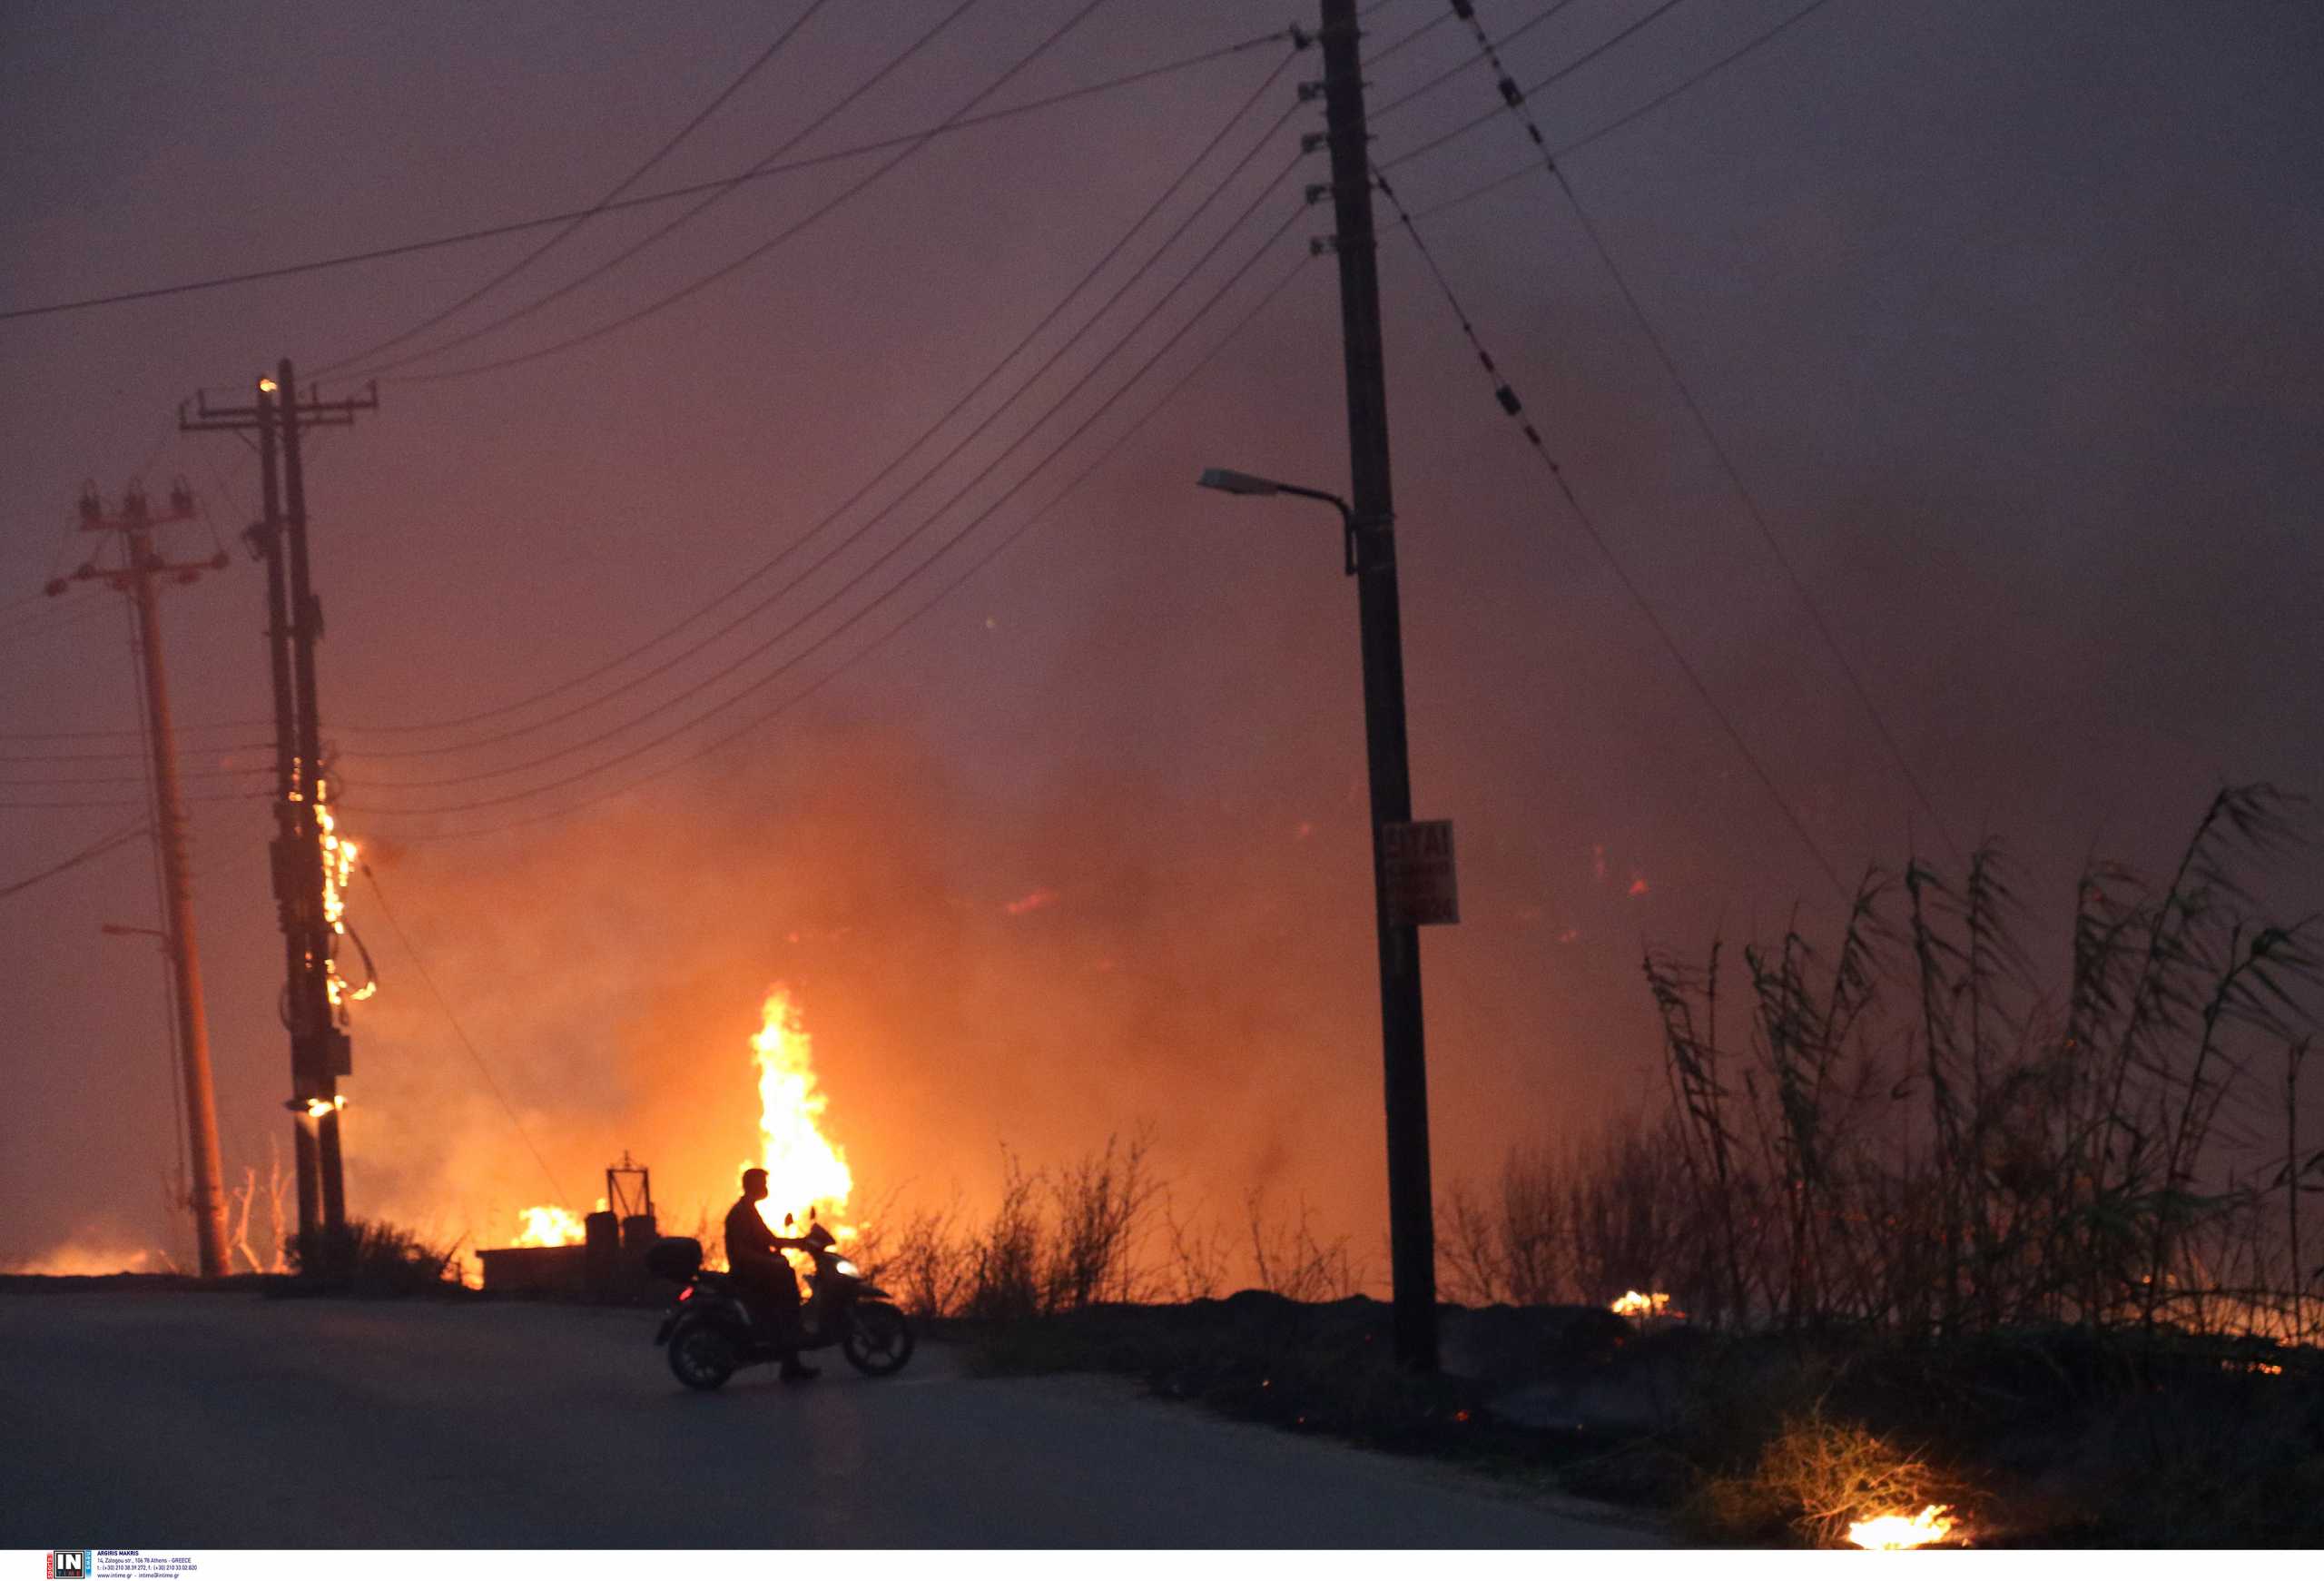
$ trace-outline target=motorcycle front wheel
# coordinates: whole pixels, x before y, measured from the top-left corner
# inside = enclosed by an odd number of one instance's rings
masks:
[[[732,1337],[714,1323],[698,1322],[682,1327],[668,1343],[669,1365],[677,1380],[691,1389],[708,1391],[721,1388],[739,1367],[740,1356]]]
[[[915,1339],[908,1321],[899,1309],[886,1302],[864,1301],[854,1305],[840,1340],[840,1349],[851,1365],[869,1377],[887,1377],[902,1369],[913,1353]]]

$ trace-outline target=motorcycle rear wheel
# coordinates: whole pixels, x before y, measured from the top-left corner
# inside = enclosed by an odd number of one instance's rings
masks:
[[[716,1390],[728,1381],[741,1362],[734,1339],[714,1324],[699,1322],[682,1328],[668,1342],[668,1359],[673,1375],[688,1388],[703,1391]]]
[[[900,1371],[911,1359],[916,1342],[911,1327],[901,1309],[884,1301],[864,1301],[855,1304],[840,1340],[840,1349],[850,1364],[868,1377],[887,1377]]]

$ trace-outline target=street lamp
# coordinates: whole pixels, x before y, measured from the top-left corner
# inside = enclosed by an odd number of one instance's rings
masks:
[[[1348,502],[1338,495],[1238,471],[1215,468],[1206,469],[1197,480],[1198,486],[1235,495],[1258,497],[1286,495],[1325,502],[1336,508],[1343,519],[1345,550],[1345,568],[1348,575],[1357,575],[1356,535],[1353,511]]]
[[[1343,517],[1346,573],[1358,578],[1382,1016],[1394,1339],[1398,1361],[1417,1370],[1434,1371],[1437,1364],[1433,1231],[1424,1046],[1417,924],[1457,920],[1452,893],[1450,825],[1413,825],[1394,554],[1389,519],[1384,515],[1360,523],[1351,504],[1335,494],[1230,469],[1209,469],[1197,480],[1201,487],[1246,497],[1292,496],[1330,503]],[[1423,843],[1441,842],[1441,865],[1428,876],[1442,893],[1415,894],[1408,856]]]

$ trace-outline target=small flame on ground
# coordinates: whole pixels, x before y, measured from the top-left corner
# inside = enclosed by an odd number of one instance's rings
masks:
[[[516,1247],[551,1247],[580,1244],[586,1240],[586,1230],[582,1220],[561,1206],[543,1205],[524,1209],[518,1216],[522,1227],[511,1244]]]
[[[753,1163],[768,1172],[769,1196],[758,1205],[763,1218],[780,1234],[785,1212],[803,1217],[811,1208],[840,1237],[852,1233],[835,1220],[844,1211],[853,1181],[842,1151],[822,1134],[818,1125],[829,1101],[819,1089],[812,1062],[812,1045],[787,989],[777,986],[763,1003],[762,1029],[750,1040],[759,1072],[761,1155]]]
[[[1637,1319],[1670,1316],[1670,1295],[1667,1292],[1642,1293],[1632,1289],[1610,1303],[1610,1309],[1617,1315]]]
[[[1895,1551],[1916,1548],[1945,1539],[1958,1524],[1949,1506],[1931,1504],[1914,1516],[1895,1513],[1851,1524],[1846,1539],[1859,1548],[1879,1551]]]

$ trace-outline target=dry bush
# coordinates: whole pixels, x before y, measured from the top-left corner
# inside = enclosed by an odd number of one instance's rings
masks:
[[[350,1220],[337,1230],[319,1229],[291,1235],[287,1247],[290,1264],[300,1278],[344,1285],[359,1294],[414,1294],[458,1287],[454,1260],[458,1245],[430,1246],[416,1233],[384,1222]]]
[[[968,1278],[960,1311],[967,1317],[984,1319],[1009,1319],[1032,1316],[1039,1311],[1042,1294],[1042,1233],[1038,1200],[1040,1177],[1025,1175],[1018,1160],[1004,1149],[1004,1179],[1001,1198],[990,1219],[969,1237],[967,1263]]]
[[[1168,1260],[1163,1271],[1162,1286],[1169,1299],[1183,1302],[1216,1298],[1224,1292],[1226,1280],[1227,1251],[1225,1228],[1213,1221],[1207,1230],[1196,1230],[1191,1223],[1179,1220],[1165,1190],[1162,1212],[1168,1246]]]
[[[1571,1287],[1572,1223],[1570,1218],[1571,1177],[1544,1150],[1514,1148],[1506,1156],[1495,1195],[1480,1201],[1465,1181],[1457,1181],[1447,1194],[1445,1211],[1438,1230],[1439,1260],[1447,1293],[1468,1304],[1542,1304],[1568,1298]]]
[[[1259,1287],[1295,1301],[1312,1303],[1334,1300],[1357,1292],[1362,1279],[1348,1254],[1344,1237],[1324,1244],[1315,1240],[1308,1209],[1303,1200],[1296,1219],[1287,1226],[1269,1222],[1263,1212],[1263,1193],[1256,1188],[1246,1195],[1246,1213]]]
[[[1452,1298],[1472,1305],[1578,1302],[1602,1306],[1628,1290],[1717,1290],[1723,1281],[1721,1260],[1704,1252],[1718,1243],[1719,1215],[1709,1215],[1686,1175],[1676,1119],[1649,1127],[1629,1121],[1560,1161],[1541,1148],[1513,1147],[1506,1156],[1495,1194],[1482,1199],[1465,1181],[1453,1183],[1437,1232],[1444,1289]]]
[[[960,1229],[961,1210],[957,1198],[945,1210],[915,1210],[899,1220],[884,1214],[879,1244],[859,1259],[872,1281],[894,1293],[901,1305],[916,1316],[947,1316],[958,1309],[970,1283],[970,1250]]]
[[[1927,1464],[1858,1426],[1829,1419],[1818,1409],[1785,1418],[1750,1468],[1738,1474],[1709,1476],[1699,1484],[1689,1514],[1712,1534],[1731,1539],[1762,1538],[1786,1528],[1817,1547],[1842,1546],[1850,1525],[1889,1513],[1915,1513],[1930,1503],[1955,1503],[1959,1493]]]
[[[1043,1263],[1043,1309],[1050,1312],[1077,1310],[1100,1301],[1128,1302],[1144,1299],[1156,1282],[1137,1261],[1158,1188],[1148,1166],[1149,1138],[1142,1133],[1122,1147],[1118,1137],[1109,1137],[1102,1151],[1089,1154],[1049,1181],[1049,1195],[1057,1218],[1049,1230]]]

